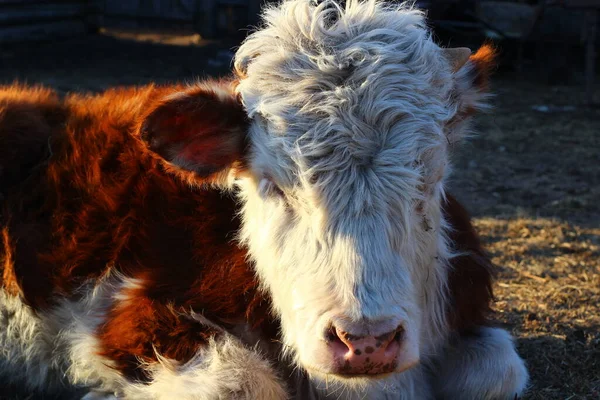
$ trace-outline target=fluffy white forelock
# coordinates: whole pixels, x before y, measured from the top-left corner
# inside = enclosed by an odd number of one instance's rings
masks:
[[[421,163],[423,155],[433,152],[445,159],[444,123],[451,118],[456,110],[448,106],[452,81],[450,68],[426,28],[423,13],[407,5],[386,6],[377,1],[348,1],[344,9],[333,1],[290,0],[264,11],[265,26],[250,36],[236,53],[235,65],[241,79],[237,89],[249,114],[264,128],[253,130],[253,143],[260,143],[258,160],[262,160],[262,167],[277,166],[269,171],[284,186],[301,186],[316,193],[331,217],[342,214],[358,216],[367,211],[400,210],[421,195],[416,189],[430,167]],[[403,215],[388,215],[394,219]],[[349,189],[356,195],[348,196]]]

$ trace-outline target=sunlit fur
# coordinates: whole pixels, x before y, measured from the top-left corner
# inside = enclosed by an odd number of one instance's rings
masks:
[[[468,126],[468,111],[481,106],[483,97],[470,81],[471,63],[454,75],[440,48],[434,43],[426,27],[423,13],[406,5],[386,6],[376,1],[348,1],[344,7],[330,1],[291,0],[264,11],[265,25],[246,40],[236,53],[235,66],[240,81],[237,90],[253,122],[250,131],[252,174],[240,181],[243,222],[241,238],[248,247],[262,282],[272,295],[290,355],[318,381],[339,379],[325,373],[333,368],[325,350],[324,332],[332,322],[355,326],[372,321],[390,320],[389,330],[402,323],[407,332],[403,351],[418,355],[424,363],[439,350],[447,332],[444,309],[448,259],[451,255],[440,210],[448,161],[448,145],[464,134]],[[367,379],[342,380],[344,385],[366,387],[379,384]],[[401,385],[407,374],[385,380],[386,386]]]

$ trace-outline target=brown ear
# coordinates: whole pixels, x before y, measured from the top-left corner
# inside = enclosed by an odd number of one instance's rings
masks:
[[[453,106],[456,110],[456,114],[446,125],[446,131],[449,143],[453,143],[459,140],[470,130],[469,123],[476,111],[481,109],[485,110],[489,107],[488,102],[490,96],[489,89],[489,83],[492,72],[496,65],[496,53],[494,48],[489,45],[484,45],[478,49],[476,53],[470,56],[467,62],[454,73]]]
[[[491,45],[487,44],[479,48],[477,52],[469,57],[469,62],[472,66],[471,74],[472,84],[474,87],[480,90],[487,90],[491,75],[496,66],[497,52]]]
[[[469,59],[471,55],[471,51],[469,48],[461,47],[459,48],[446,48],[442,50],[442,53],[449,63],[453,72],[457,72]]]
[[[140,126],[140,136],[152,151],[158,154],[167,162],[185,170],[193,171],[201,177],[207,177],[230,168],[242,159],[245,146],[245,140],[248,123],[245,111],[233,92],[226,86],[215,83],[195,86],[187,90],[174,93],[159,101],[144,118]]]

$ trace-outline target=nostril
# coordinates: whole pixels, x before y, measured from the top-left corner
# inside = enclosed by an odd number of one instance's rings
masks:
[[[395,334],[393,338],[393,341],[400,343],[403,340],[405,331],[403,327],[401,326],[399,327],[398,327]]]
[[[397,351],[401,345],[404,339],[405,332],[404,328],[400,325],[393,333],[393,335],[387,344],[386,348],[386,352],[389,351]]]
[[[325,339],[331,349],[337,354],[341,356],[346,356],[355,351],[354,346],[350,342],[345,339],[344,333],[339,331],[332,325],[325,333]]]
[[[331,325],[327,330],[325,334],[325,337],[328,342],[336,342],[342,344],[343,344],[342,340],[341,340],[335,327]]]

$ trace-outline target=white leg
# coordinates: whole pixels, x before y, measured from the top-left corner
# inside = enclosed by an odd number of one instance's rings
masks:
[[[203,346],[194,357],[184,363],[159,357],[157,362],[140,364],[150,379],[144,383],[128,380],[111,367],[112,361],[101,357],[96,353],[96,340],[92,333],[79,331],[76,335],[79,340],[73,342],[71,351],[72,361],[69,374],[72,381],[95,389],[86,395],[85,400],[111,400],[116,399],[149,400],[169,400],[173,399],[190,400],[252,400],[256,399],[275,400],[287,400],[287,394],[282,383],[268,361],[257,350],[248,348],[237,339],[226,333],[209,341],[207,345]],[[91,334],[85,339],[87,333]]]
[[[166,359],[160,359],[158,363],[145,366],[152,379],[148,384],[130,384],[122,388],[124,397],[128,399],[148,399],[165,400],[169,399],[194,400],[230,399],[249,400],[261,399],[270,400],[282,400],[287,398],[287,394],[282,384],[267,361],[256,351],[245,347],[236,338],[226,336],[215,340],[211,340],[207,347],[202,349],[196,356],[183,365]]]
[[[62,386],[59,369],[63,368],[59,361],[52,358],[53,340],[44,328],[43,324],[30,308],[22,302],[19,297],[11,295],[0,289],[0,375],[4,382],[9,382],[18,385],[22,385],[30,391],[34,390],[50,392],[59,390]]]
[[[523,361],[516,352],[512,338],[508,332],[502,329],[481,327],[475,335],[462,337],[455,343],[448,346],[438,365],[433,381],[437,399],[452,400],[456,399],[467,400],[514,400],[516,396],[521,396],[526,388],[528,380],[528,373]]]
[[[123,299],[114,293],[133,284],[126,281],[120,285],[110,282],[100,284],[84,299],[77,303],[63,302],[53,311],[50,319],[56,325],[61,327],[57,342],[59,350],[67,357],[69,366],[66,375],[73,384],[91,389],[85,399],[168,400],[174,399],[189,400],[252,400],[256,399],[281,400],[288,398],[284,386],[265,357],[256,349],[247,347],[239,339],[224,331],[219,331],[197,350],[196,354],[187,360],[177,361],[164,358],[157,354],[157,361],[149,362],[139,361],[139,368],[145,370],[143,375],[149,378],[147,382],[141,382],[126,378],[118,369],[114,360],[100,355],[101,344],[98,336],[98,328],[107,318],[105,312],[113,299]],[[215,332],[210,322],[191,315],[180,318],[192,318],[207,327],[208,331]]]

